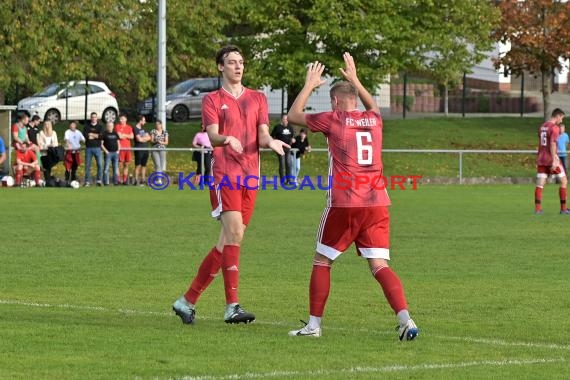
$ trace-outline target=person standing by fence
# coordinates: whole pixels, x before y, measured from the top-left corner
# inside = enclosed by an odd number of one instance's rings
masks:
[[[119,162],[121,167],[122,173],[122,178],[120,178],[120,182],[124,185],[128,185],[129,177],[129,165],[132,160],[132,155],[131,144],[130,140],[134,139],[133,129],[127,122],[127,116],[124,114],[119,117],[119,124],[115,125],[115,130],[120,138],[119,143],[120,147],[119,156]]]
[[[290,147],[295,132],[293,127],[289,123],[287,114],[284,114],[281,119],[281,123],[274,127],[271,133],[271,137],[281,141]],[[279,167],[279,175],[281,184],[289,184],[292,174],[292,160],[290,156],[290,148],[284,148],[285,155],[277,154]]]
[[[291,150],[290,154],[292,157],[292,175],[294,178],[292,183],[296,185],[301,166],[301,160],[305,153],[311,151],[311,147],[309,142],[305,128],[301,128],[299,134],[293,139],[292,148],[298,149],[295,151]]]
[[[119,137],[115,130],[112,122],[107,122],[105,131],[102,133],[101,146],[102,149],[105,153],[105,161],[103,181],[105,186],[110,185],[109,172],[111,164],[113,173],[112,180],[113,185],[118,185],[119,168],[118,159],[120,149],[119,142]]]
[[[69,129],[65,131],[64,137],[66,153],[65,154],[64,165],[66,170],[65,173],[65,181],[73,181],[77,180],[77,170],[81,163],[80,151],[82,142],[85,142],[85,137],[77,128],[77,121],[72,121],[69,125]]]
[[[155,128],[150,133],[152,146],[154,149],[152,152],[152,157],[155,167],[155,171],[160,172],[166,172],[166,150],[165,150],[169,143],[169,137],[168,132],[164,130],[163,125],[161,120],[156,120],[155,124]]]
[[[206,131],[204,125],[201,125],[201,130],[194,136],[192,144],[194,148],[203,149],[208,149],[202,152],[200,151],[193,151],[193,161],[197,161],[197,167],[196,184],[200,180],[200,176],[209,176],[211,171],[212,147]]]
[[[135,164],[135,184],[143,187],[146,182],[146,169],[149,156],[148,150],[134,150]],[[148,143],[151,139],[150,135],[145,131],[144,126],[146,123],[146,118],[142,115],[138,115],[138,121],[133,130],[134,136],[134,148],[148,148]]]
[[[83,134],[85,138],[85,167],[84,186],[89,187],[91,183],[91,164],[94,156],[97,165],[96,182],[97,186],[102,186],[103,164],[103,158],[101,148],[101,136],[103,129],[99,122],[97,113],[93,112],[90,116],[90,120],[84,127]]]

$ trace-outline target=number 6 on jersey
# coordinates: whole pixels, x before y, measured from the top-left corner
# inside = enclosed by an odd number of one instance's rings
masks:
[[[370,132],[356,132],[357,152],[357,163],[360,165],[371,165],[372,163],[373,152],[372,141],[372,137]],[[363,153],[366,152],[366,155]]]

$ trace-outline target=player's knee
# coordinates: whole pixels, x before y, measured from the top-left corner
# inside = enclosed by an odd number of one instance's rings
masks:
[[[383,259],[369,259],[368,261],[369,267],[373,276],[382,269],[387,268],[389,267],[388,262],[387,260]]]
[[[237,244],[241,243],[242,240],[244,235],[244,231],[242,227],[236,227],[234,228],[230,228],[226,229],[224,238],[225,244]]]
[[[327,257],[323,255],[316,252],[313,261],[313,265],[320,266],[326,266],[331,267],[334,262],[334,261]]]

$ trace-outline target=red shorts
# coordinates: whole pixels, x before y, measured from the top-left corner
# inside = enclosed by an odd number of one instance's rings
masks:
[[[210,198],[212,206],[212,217],[219,218],[224,211],[237,211],[241,212],[244,225],[248,225],[253,213],[257,192],[258,191],[242,186],[238,189],[236,184],[231,184],[231,186],[222,186],[216,185],[214,190],[210,190]]]
[[[322,214],[321,221],[317,235],[317,246],[316,251],[332,260],[334,260],[354,242],[357,248],[357,253],[364,258],[380,258],[389,260],[389,215],[387,206],[377,206],[373,207],[355,207],[351,208],[335,207],[327,207]]]
[[[81,164],[81,156],[79,151],[74,151],[68,150],[65,152],[64,165],[65,169],[68,171],[72,170],[74,162],[78,166],[82,165]]]
[[[564,168],[561,163],[560,163],[557,168],[553,169],[552,168],[551,166],[537,166],[537,178],[548,178],[548,176],[552,175],[556,177],[562,177],[566,176],[564,169]]]
[[[119,162],[124,162],[128,163],[132,161],[132,151],[130,150],[120,150],[119,153]]]

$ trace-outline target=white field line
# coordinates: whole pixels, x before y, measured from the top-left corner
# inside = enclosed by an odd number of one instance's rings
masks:
[[[452,363],[437,363],[414,365],[394,365],[382,367],[356,367],[341,369],[322,369],[307,371],[276,371],[261,373],[255,373],[249,372],[241,374],[234,374],[219,376],[188,376],[169,378],[165,379],[197,380],[228,380],[251,379],[258,379],[278,377],[287,377],[304,378],[318,376],[344,375],[348,377],[352,374],[373,373],[392,373],[413,371],[432,370],[460,369],[472,367],[490,367],[515,366],[549,364],[567,362],[562,358],[556,359],[534,359],[530,360],[518,359],[509,359],[497,361],[488,360]]]
[[[70,309],[75,310],[93,311],[137,315],[165,316],[174,317],[173,312],[166,312],[146,311],[127,309],[114,309],[98,306],[88,306],[68,304],[52,304],[18,300],[4,300],[0,299],[0,305],[13,305],[42,308]],[[516,347],[570,351],[570,345],[564,345],[552,343],[536,342],[527,342],[507,341],[500,339],[436,335],[429,335],[431,337],[443,340],[460,341],[468,343],[480,344],[493,346]],[[351,328],[327,327],[326,330],[341,331],[355,331],[387,335],[393,335],[394,331],[384,331],[375,329],[361,328]],[[280,321],[256,321],[253,323],[258,324],[276,326],[292,326],[292,323]],[[207,320],[220,320],[220,317],[205,316],[200,314],[198,319]]]

